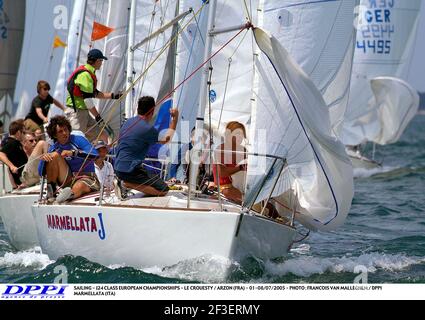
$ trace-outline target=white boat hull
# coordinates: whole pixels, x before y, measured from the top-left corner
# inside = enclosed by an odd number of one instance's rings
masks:
[[[297,231],[293,228],[258,216],[245,215],[235,212],[222,212],[202,210],[143,208],[108,206],[99,207],[93,206],[64,205],[60,206],[34,205],[32,209],[42,251],[53,260],[68,254],[83,257],[103,265],[122,265],[140,268],[159,266],[170,266],[182,261],[210,254],[222,256],[237,261],[249,255],[264,259],[283,257],[288,253]]]
[[[362,169],[371,170],[381,168],[382,166],[381,164],[373,160],[363,157],[353,156],[351,155],[349,156],[352,163],[354,169]]]
[[[11,243],[17,250],[25,250],[33,248],[39,245],[36,229],[31,210],[31,206],[37,201],[38,195],[33,194],[27,195],[15,195],[11,194],[1,197],[0,198],[0,216],[3,222],[5,230],[9,237]]]
[[[13,189],[12,185],[10,181],[9,175],[6,167],[0,163],[0,178],[1,194],[3,195],[7,193],[7,192],[11,192]]]

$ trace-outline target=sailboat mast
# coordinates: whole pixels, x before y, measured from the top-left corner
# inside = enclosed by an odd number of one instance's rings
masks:
[[[132,115],[132,106],[133,98],[131,88],[133,84],[134,57],[135,32],[136,22],[136,12],[137,0],[131,0],[130,16],[129,27],[128,46],[127,69],[126,73],[127,77],[126,92],[128,92],[126,96],[125,107],[125,117],[129,119]]]
[[[195,143],[191,157],[191,161],[189,177],[189,195],[188,199],[190,199],[191,193],[195,188],[196,191],[196,183],[201,156],[202,146],[202,139],[204,127],[204,118],[207,99],[209,96],[208,87],[210,63],[205,65],[203,70],[201,82],[198,111],[195,128]],[[209,10],[207,34],[204,55],[204,61],[207,61],[210,57],[212,51],[213,39],[213,35],[211,34],[215,27],[216,10],[217,6],[217,0],[210,0],[208,5],[210,6]]]

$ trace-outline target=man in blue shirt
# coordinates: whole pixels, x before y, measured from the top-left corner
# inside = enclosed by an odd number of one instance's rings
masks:
[[[39,168],[40,175],[46,173],[48,182],[51,186],[51,189],[55,192],[57,183],[62,188],[56,200],[59,203],[80,197],[85,194],[99,190],[100,186],[95,174],[94,160],[99,154],[85,137],[71,134],[72,129],[69,121],[63,116],[57,116],[52,118],[47,130],[48,135],[53,139],[54,143],[49,149],[47,154],[43,155]]]
[[[149,196],[165,196],[169,189],[166,183],[158,176],[147,172],[143,165],[143,162],[150,147],[157,143],[165,144],[170,142],[176,128],[179,114],[177,109],[170,109],[171,120],[169,128],[164,138],[160,139],[158,131],[149,123],[153,116],[156,104],[154,98],[146,96],[139,99],[138,104],[138,116],[129,119],[125,122],[120,131],[120,136],[115,164],[115,169],[117,177],[124,182],[126,187],[140,191]]]

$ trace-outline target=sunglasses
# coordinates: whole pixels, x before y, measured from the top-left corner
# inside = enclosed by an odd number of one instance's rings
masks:
[[[38,140],[34,139],[31,139],[26,141],[32,142],[36,142]]]

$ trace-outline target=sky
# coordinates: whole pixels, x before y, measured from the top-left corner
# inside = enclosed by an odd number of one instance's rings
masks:
[[[72,12],[71,5],[73,0],[27,0],[26,29],[23,51],[21,58],[21,67],[19,73],[15,95],[15,102],[18,103],[23,92],[26,91],[31,98],[37,94],[35,88],[38,80],[43,79],[48,81],[54,87],[64,48],[59,48],[53,51],[53,57],[51,49],[55,32],[53,22],[55,17],[54,8],[58,5],[65,5],[69,10],[69,20]],[[425,92],[425,64],[424,60],[425,52],[425,5],[423,2],[415,52],[412,61],[410,76],[408,80],[414,87],[420,91]],[[56,33],[66,42],[67,30],[60,30]]]

